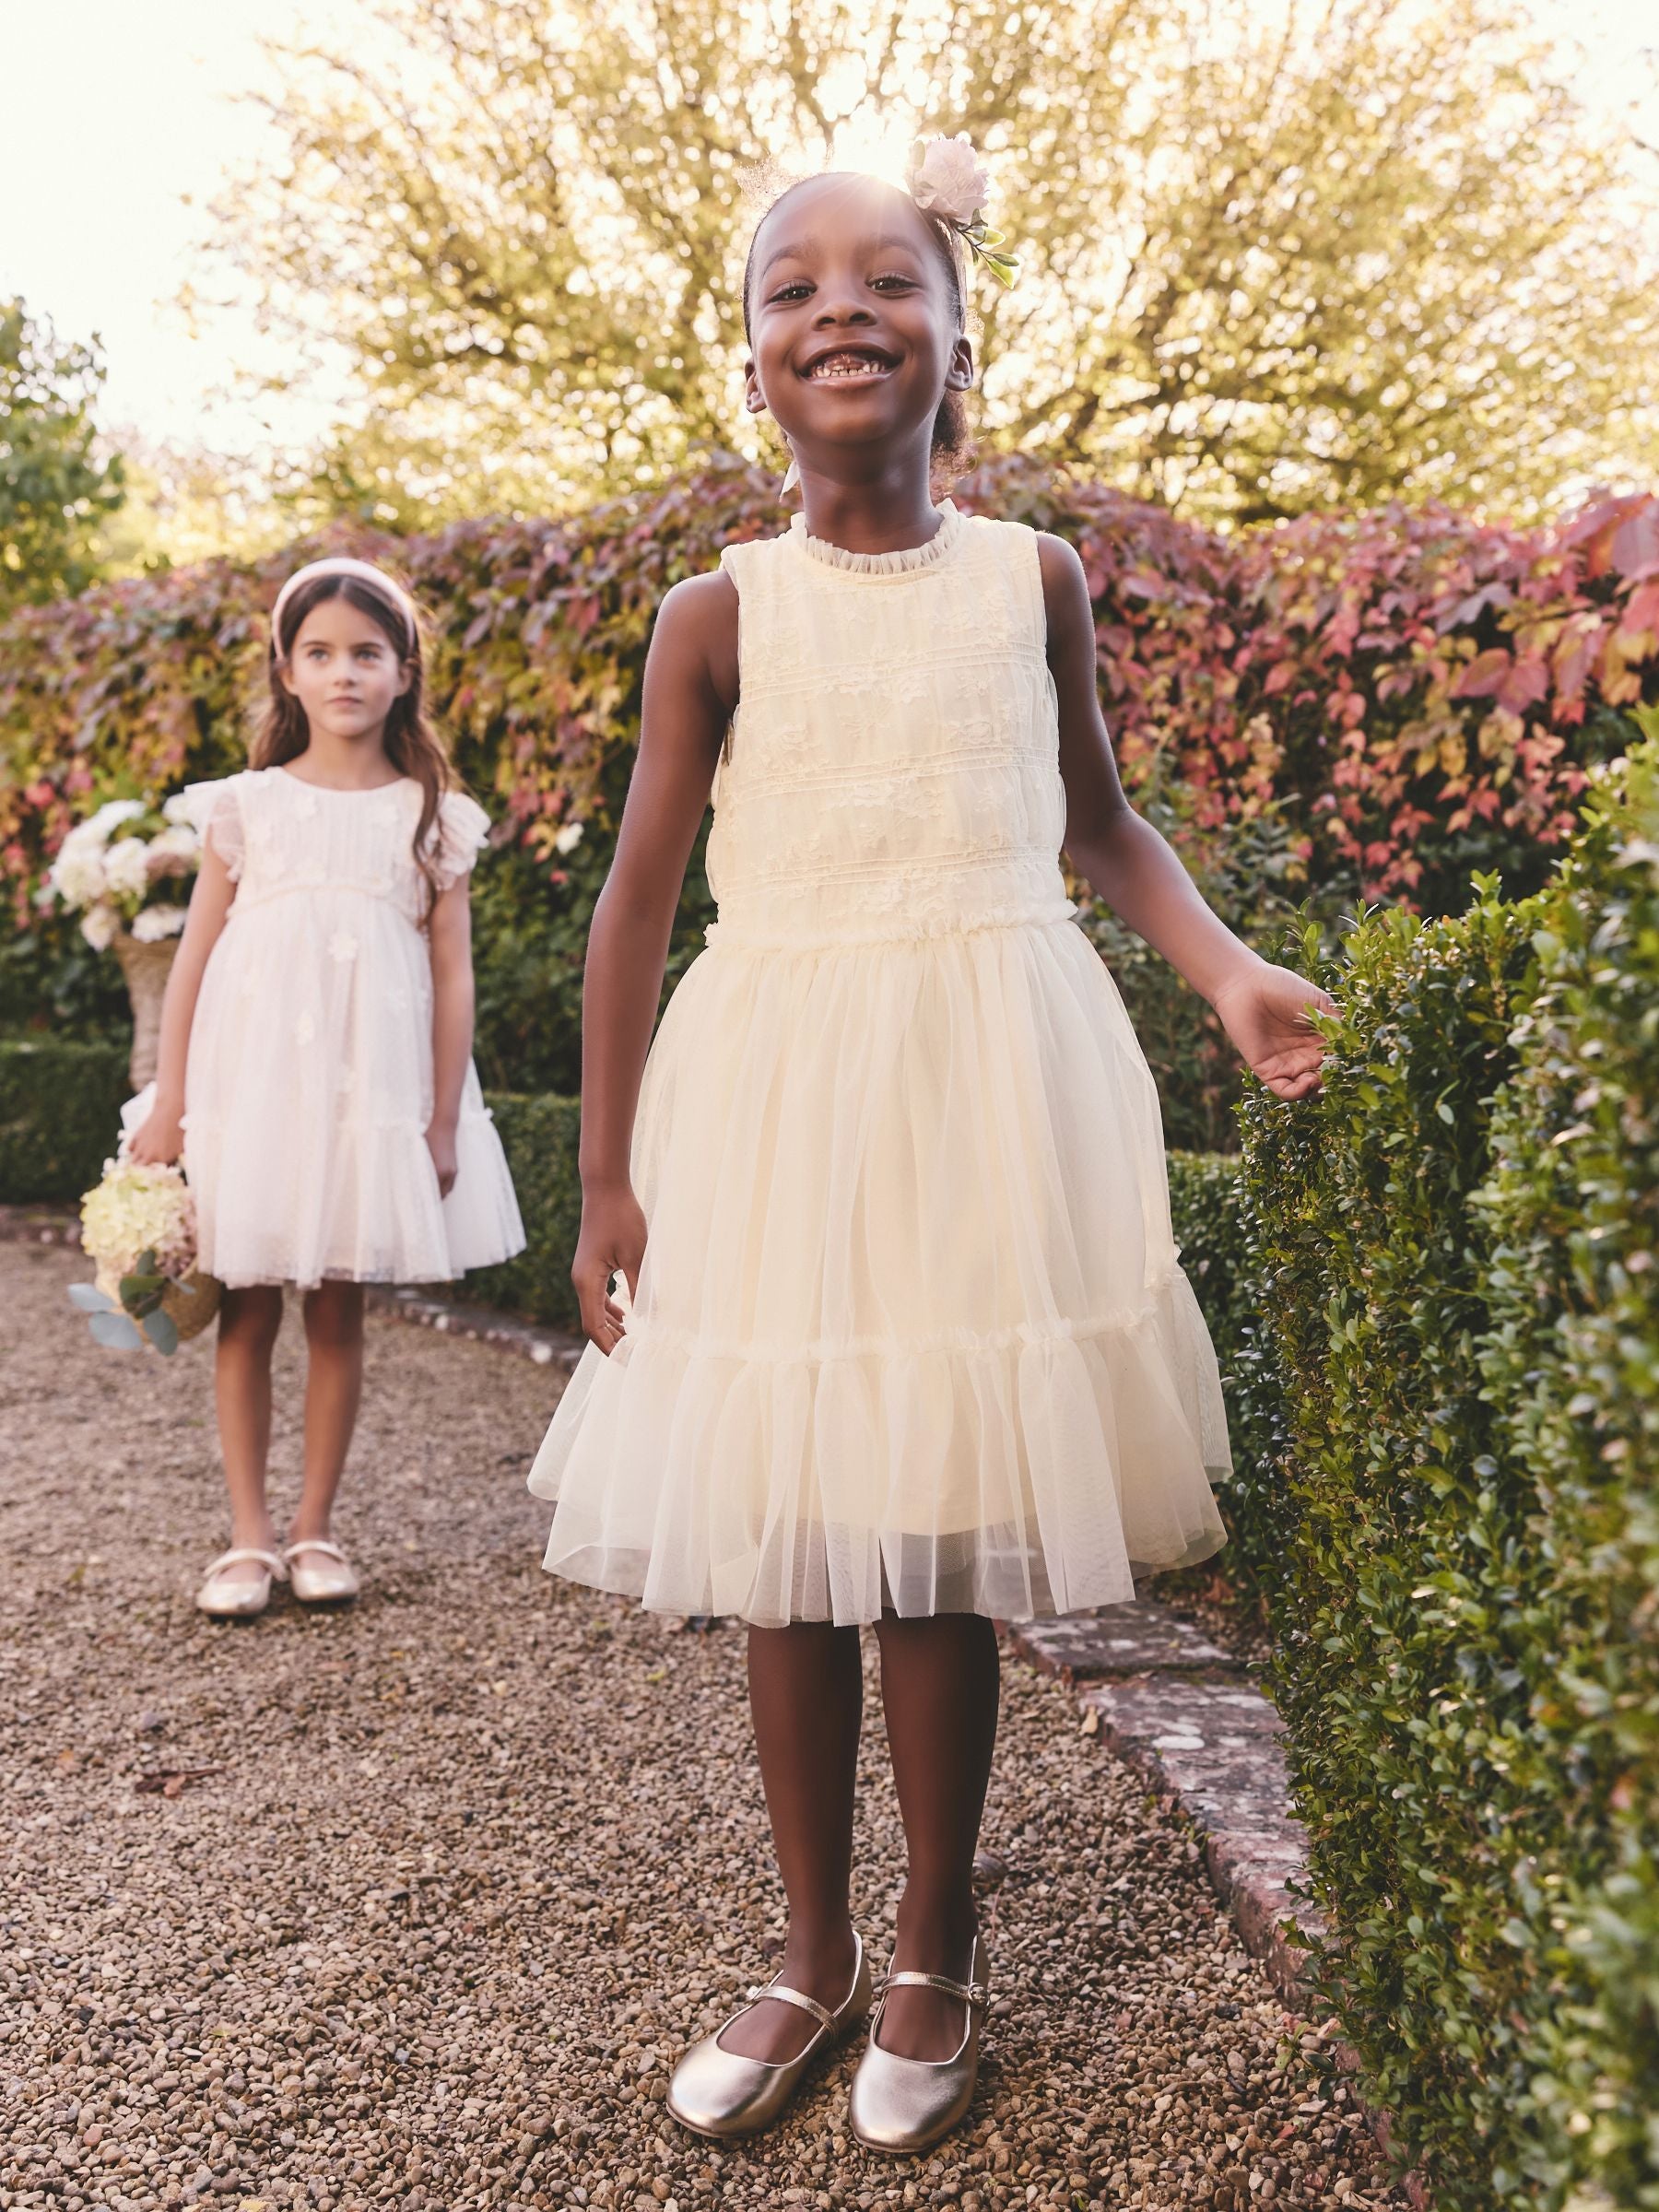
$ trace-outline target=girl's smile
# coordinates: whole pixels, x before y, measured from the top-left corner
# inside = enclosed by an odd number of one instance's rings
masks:
[[[748,305],[751,357],[747,372],[749,409],[772,412],[806,475],[836,477],[843,471],[848,443],[865,449],[860,476],[878,453],[885,465],[917,441],[927,445],[943,394],[971,382],[971,350],[961,322],[959,300],[928,224],[908,197],[867,178],[837,174],[794,188],[769,214],[757,239]]]

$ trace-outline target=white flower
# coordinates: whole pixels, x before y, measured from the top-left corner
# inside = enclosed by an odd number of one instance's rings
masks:
[[[150,841],[148,849],[152,875],[171,872],[158,864],[162,861],[185,863],[194,865],[200,860],[201,840],[195,829],[188,823],[180,823],[162,830]]]
[[[182,934],[186,921],[186,909],[176,905],[159,904],[141,912],[133,922],[131,934],[135,940],[142,943],[155,943]]]
[[[148,881],[147,847],[142,840],[128,837],[120,840],[109,847],[104,856],[104,865],[109,890],[117,897],[142,897]]]
[[[72,909],[90,908],[104,897],[107,887],[102,853],[94,846],[75,843],[67,839],[51,866],[48,877],[58,896]]]
[[[358,950],[357,940],[346,931],[337,931],[331,939],[329,948],[332,959],[338,964],[346,964],[354,959]]]
[[[147,811],[145,803],[137,800],[114,800],[107,802],[73,832],[71,836],[83,836],[89,841],[102,843],[115,829]]]
[[[189,826],[194,829],[195,820],[195,805],[184,792],[169,796],[162,804],[161,811],[167,823],[173,826]]]
[[[989,194],[990,178],[965,133],[950,137],[940,135],[916,142],[907,182],[918,207],[954,222],[970,223]]]
[[[93,948],[100,952],[108,948],[120,930],[120,918],[115,909],[104,902],[92,906],[84,915],[81,925],[83,936]]]
[[[107,1165],[101,1182],[82,1197],[82,1248],[96,1265],[99,1286],[114,1297],[122,1276],[131,1271],[143,1253],[153,1250],[161,1271],[182,1276],[194,1265],[195,1231],[194,1203],[180,1170],[175,1166],[140,1164],[124,1158]]]
[[[584,826],[581,820],[573,820],[562,825],[556,833],[553,842],[556,852],[562,855],[571,853],[582,840]]]

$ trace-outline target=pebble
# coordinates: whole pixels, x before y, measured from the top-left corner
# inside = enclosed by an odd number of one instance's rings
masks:
[[[1331,2033],[1289,2015],[1235,1937],[1180,1824],[1079,1729],[1065,1689],[1010,1656],[980,1875],[998,1911],[981,2091],[963,2128],[919,2161],[867,2158],[845,2131],[856,2041],[834,2056],[769,2137],[722,2147],[678,2131],[661,2103],[674,2055],[775,1969],[785,1931],[744,1700],[743,1638],[728,1624],[693,1632],[540,1571],[547,1509],[523,1488],[559,1377],[477,1344],[373,1319],[363,1417],[336,1526],[366,1584],[350,1611],[309,1615],[285,1594],[255,1623],[210,1623],[190,1603],[199,1570],[225,1540],[206,1346],[166,1361],[98,1350],[65,1295],[85,1265],[73,1253],[0,1246],[8,1338],[0,1407],[14,1477],[0,1503],[10,1593],[0,1648],[9,1850],[0,1882],[0,2212],[224,2205],[242,2212],[587,2208],[606,2212],[754,2212],[952,2205],[963,2212],[1405,2206],[1328,2055]],[[888,1950],[903,1856],[872,1669],[861,1776],[856,1912],[879,1958]],[[298,1489],[299,1332],[291,1312],[278,1350],[274,1495],[283,1510]],[[135,1784],[158,1767],[196,1776],[171,1796]]]

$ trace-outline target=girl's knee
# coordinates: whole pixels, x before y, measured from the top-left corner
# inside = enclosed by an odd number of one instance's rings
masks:
[[[361,1284],[330,1279],[305,1293],[303,1317],[309,1344],[343,1348],[359,1344],[363,1336],[365,1300]]]
[[[218,1324],[219,1340],[241,1349],[266,1353],[275,1346],[284,1312],[281,1288],[275,1286],[253,1286],[225,1290],[221,1298]]]

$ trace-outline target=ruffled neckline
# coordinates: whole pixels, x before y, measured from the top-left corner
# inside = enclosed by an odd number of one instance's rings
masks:
[[[941,522],[935,535],[923,545],[873,553],[853,551],[809,534],[803,511],[791,516],[790,537],[802,553],[823,565],[851,575],[877,578],[899,576],[935,567],[958,547],[966,529],[968,519],[947,497],[936,504]]]

